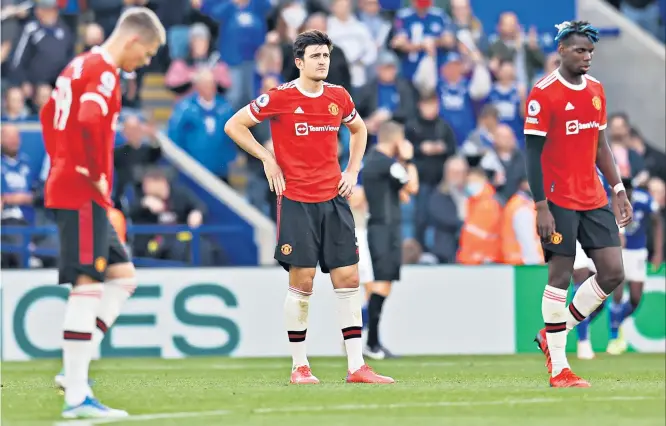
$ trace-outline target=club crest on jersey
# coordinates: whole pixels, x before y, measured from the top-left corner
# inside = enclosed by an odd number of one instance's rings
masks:
[[[332,116],[337,116],[339,112],[339,107],[334,103],[330,103],[328,107],[328,110]]]
[[[598,96],[594,96],[592,100],[592,103],[595,108],[595,109],[600,110],[602,105],[601,100]]]
[[[528,113],[530,116],[534,116],[538,115],[541,109],[539,102],[535,100],[531,100],[528,105]]]
[[[280,249],[282,254],[286,256],[290,255],[292,252],[292,246],[288,244],[283,244]]]
[[[106,259],[103,257],[98,257],[95,261],[94,266],[96,271],[101,273],[105,271],[107,264]]]

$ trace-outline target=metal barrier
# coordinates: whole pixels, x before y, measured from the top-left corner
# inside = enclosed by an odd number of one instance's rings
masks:
[[[128,225],[127,229],[128,237],[145,234],[155,234],[168,235],[188,232],[191,236],[191,263],[142,257],[134,257],[133,261],[137,267],[178,267],[201,266],[201,236],[208,234],[242,234],[243,230],[236,226],[206,225],[196,228],[191,228],[185,225]],[[39,227],[23,226],[2,226],[1,230],[3,235],[19,235],[23,237],[21,244],[10,244],[2,243],[1,252],[18,254],[22,268],[28,268],[30,256],[58,258],[58,250],[35,247],[32,243],[32,236],[53,235],[58,233],[57,226],[43,226]]]

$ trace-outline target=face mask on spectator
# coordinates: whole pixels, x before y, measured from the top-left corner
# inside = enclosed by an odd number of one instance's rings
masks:
[[[465,189],[468,195],[472,197],[477,195],[480,194],[484,187],[483,183],[478,182],[474,182],[476,183],[469,183],[467,184]]]
[[[293,5],[284,9],[281,13],[281,15],[287,25],[292,28],[299,28],[303,23],[307,17],[307,11],[302,7],[297,5]]]

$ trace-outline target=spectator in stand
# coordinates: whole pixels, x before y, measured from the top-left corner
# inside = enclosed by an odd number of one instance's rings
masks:
[[[414,239],[408,238],[403,241],[402,248],[402,265],[413,265],[415,264],[428,265],[438,264],[438,258],[432,254],[424,252],[422,245]]]
[[[342,49],[334,49],[331,51],[329,71],[326,81],[344,87],[348,92],[352,92],[350,69],[347,59]],[[282,44],[283,54],[283,73],[284,81],[292,81],[299,77],[299,70],[295,65],[293,53],[293,42],[289,41]],[[324,32],[328,31],[326,14],[320,13],[316,13],[308,17],[300,30],[302,31],[309,30],[318,30]]]
[[[35,95],[35,87],[39,84],[46,83],[53,86],[58,75],[74,55],[74,48],[75,38],[67,26],[60,21],[56,0],[37,0],[34,12],[36,19],[28,22],[23,28],[21,36],[16,46],[12,60],[12,79],[15,84],[21,85],[25,96],[30,99]]]
[[[655,37],[660,39],[660,10],[657,0],[623,0],[620,6],[621,12],[629,19]]]
[[[48,84],[40,84],[36,86],[34,95],[31,103],[32,107],[33,114],[36,118],[41,110],[44,105],[50,98],[53,91],[53,87]]]
[[[408,117],[412,115],[416,107],[415,94],[413,89],[409,82],[401,78],[398,73],[398,58],[392,51],[383,51],[379,56],[376,67],[377,79],[371,81],[359,90],[355,98],[357,110],[364,119],[369,134],[375,135],[380,125],[384,122],[391,120],[404,124]]]
[[[546,57],[545,64],[542,72],[538,72],[532,80],[530,88],[536,84],[540,79],[556,70],[560,66],[561,62],[558,52],[553,52]]]
[[[390,43],[391,47],[401,53],[402,59],[401,73],[404,78],[413,81],[414,77],[417,72],[422,60],[428,56],[436,58],[436,64],[441,64],[449,51],[454,50],[456,46],[456,38],[451,25],[451,20],[442,9],[433,6],[432,0],[412,0],[412,7],[405,8],[398,11],[394,25],[394,35]]]
[[[264,44],[257,53],[255,76],[254,97],[256,97],[283,83],[281,71],[283,67],[283,58],[281,48],[276,44]]]
[[[427,246],[431,248],[431,252],[436,255],[441,263],[455,263],[460,231],[467,212],[467,196],[465,189],[468,171],[467,161],[463,157],[455,156],[447,160],[444,167],[444,176],[438,187],[431,195],[428,206],[428,226],[433,232],[433,239],[432,244],[428,243]]]
[[[526,92],[525,86],[519,85],[516,79],[515,68],[512,61],[502,61],[496,73],[496,80],[493,85],[486,102],[492,104],[498,111],[500,122],[507,125],[511,128],[518,143],[519,148],[524,148],[523,126],[524,126],[523,118],[525,106]]]
[[[627,115],[623,113],[611,115],[608,120],[608,128],[609,140],[617,165],[619,168],[621,176],[633,179],[635,186],[640,186],[646,183],[648,178],[644,158],[637,152],[631,148],[630,127],[629,121]]]
[[[351,81],[353,93],[357,93],[358,90],[367,83],[368,79],[367,72],[367,68],[373,65],[377,59],[378,49],[370,32],[366,26],[353,15],[351,0],[333,0],[332,5],[332,9],[333,15],[328,18],[328,34],[335,46],[341,49],[344,53],[350,68]]]
[[[1,226],[26,226],[34,224],[34,216],[32,182],[33,176],[31,172],[28,160],[20,151],[20,136],[18,128],[13,125],[5,124],[1,130],[1,149],[2,153],[0,170],[1,176]],[[21,258],[16,254],[2,255],[2,267],[21,267]],[[2,234],[2,243],[10,245],[20,245],[24,239],[22,235]]]
[[[545,56],[539,45],[538,34],[535,27],[531,27],[526,40],[522,32],[517,16],[512,12],[505,12],[500,16],[497,29],[498,33],[492,42],[489,50],[489,54],[491,58],[490,66],[493,72],[496,72],[500,65],[501,61],[507,60],[513,62],[516,70],[517,79],[520,84],[525,86],[532,81],[539,69],[543,68],[545,60]]]
[[[450,5],[454,31],[458,39],[465,39],[466,35],[463,36],[464,32],[468,32],[469,36],[478,49],[486,55],[489,49],[488,40],[481,23],[474,15],[471,9],[469,0],[451,0]]]
[[[20,87],[11,87],[6,92],[5,97],[4,108],[2,114],[2,122],[21,122],[31,120],[36,120],[37,118],[26,104],[23,92]]]
[[[467,202],[467,209],[460,235],[459,248],[457,255],[457,262],[466,265],[476,265],[501,262],[501,244],[500,237],[502,210],[502,205],[497,198],[494,188],[488,181],[486,172],[480,168],[471,169],[468,175],[465,190],[468,197]]]
[[[471,165],[476,166],[485,154],[494,147],[494,136],[496,129],[499,124],[499,112],[492,104],[486,104],[481,110],[476,124],[476,128],[470,133],[462,145],[461,153],[467,157],[468,161]]]
[[[630,131],[629,147],[643,158],[645,163],[645,167],[650,176],[659,178],[663,181],[666,181],[666,154],[646,143],[642,135],[637,129],[632,127]]]
[[[116,207],[120,208],[124,204],[122,200],[126,197],[132,199],[141,197],[141,181],[146,169],[157,165],[162,157],[161,148],[156,136],[157,130],[152,126],[142,123],[139,117],[135,115],[129,115],[124,118],[122,134],[125,144],[115,149],[114,153],[115,181],[113,192],[113,200]]]
[[[481,160],[480,166],[492,176],[492,183],[497,192],[497,196],[504,202],[513,196],[519,188],[521,183],[526,177],[525,159],[523,152],[517,146],[515,136],[512,129],[507,124],[499,124],[494,133],[494,147],[485,154]]]
[[[202,0],[200,4],[201,12],[213,18],[220,25],[220,33],[218,39],[218,50],[221,56],[221,60],[229,66],[231,78],[231,84],[226,95],[229,102],[235,110],[241,108],[253,98],[254,90],[254,61],[257,50],[263,43],[267,34],[266,18],[271,7],[269,0],[235,0],[222,2],[215,0]],[[194,2],[193,7],[199,6],[198,2]]]
[[[20,7],[21,0],[1,0],[1,8],[3,19],[0,28],[0,40],[1,46],[0,55],[1,63],[2,89],[3,93],[7,83],[6,79],[10,71],[10,56],[15,46],[15,42],[20,32],[20,26],[19,19],[23,19],[28,16],[30,8]]]
[[[360,21],[369,31],[378,51],[381,51],[388,47],[388,37],[391,31],[391,23],[382,13],[380,2],[377,0],[360,0],[358,16]],[[370,67],[369,71],[371,76],[373,71]]]
[[[472,74],[468,79],[465,75],[465,68],[464,59],[457,51],[449,54],[445,63],[441,68],[441,77],[438,86],[438,92],[441,102],[440,115],[453,127],[458,143],[462,143],[475,127],[476,119],[474,105],[474,101],[480,101],[487,97],[492,85],[491,76],[485,65],[484,58],[478,50],[470,51],[468,58],[473,64]]]
[[[544,256],[540,238],[537,232],[536,215],[536,205],[532,197],[527,179],[523,177],[518,191],[509,199],[503,214],[501,229],[502,263],[516,265],[535,265],[544,263]]]
[[[170,184],[165,173],[160,169],[155,168],[147,171],[143,178],[142,187],[143,196],[137,200],[131,209],[130,216],[134,224],[163,225],[187,225],[192,228],[197,228],[203,224],[205,206],[185,187]],[[192,261],[190,250],[192,236],[189,232],[174,234],[135,235],[133,247],[135,255],[190,263]],[[202,240],[201,250],[202,266],[211,266],[215,264],[213,252],[211,245]]]
[[[425,246],[425,235],[428,224],[428,205],[433,191],[442,179],[445,161],[455,153],[457,145],[454,132],[450,125],[439,116],[439,99],[435,93],[420,99],[418,107],[418,116],[410,119],[405,127],[406,137],[414,146],[414,162],[417,168],[419,176],[419,191],[416,197],[415,214],[415,238],[421,245]]]
[[[238,152],[235,143],[224,133],[224,126],[227,120],[233,115],[234,111],[228,102],[221,95],[217,94],[217,85],[213,73],[210,69],[200,68],[195,78],[196,93],[185,98],[176,105],[168,126],[168,135],[177,145],[219,178],[228,183],[229,166],[236,160]]]
[[[77,34],[78,30],[79,16],[87,11],[87,0],[57,0],[57,3],[60,9],[60,13],[63,23],[67,25],[72,34]]]
[[[210,52],[210,41],[211,35],[208,27],[201,23],[196,23],[191,26],[189,30],[189,50],[186,58],[173,60],[165,76],[165,84],[172,91],[181,97],[190,94],[193,88],[193,79],[199,67],[206,67],[212,69],[217,85],[217,89],[219,93],[223,93],[231,86],[231,79],[227,65],[220,61],[220,53],[216,51]]]
[[[650,194],[659,206],[659,212],[662,218],[662,223],[666,223],[666,185],[664,181],[658,178],[651,178],[648,183],[647,187]],[[652,258],[654,241],[654,237],[653,232],[648,232],[648,247],[652,248],[650,254],[650,258]],[[662,226],[662,230],[664,233],[664,238],[661,239],[664,241],[664,247],[662,253],[666,252],[666,226]]]

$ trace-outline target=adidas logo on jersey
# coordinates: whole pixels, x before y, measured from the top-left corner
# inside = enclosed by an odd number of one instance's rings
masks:
[[[303,114],[304,112],[300,106],[294,111],[294,114]]]
[[[574,106],[569,102],[568,102],[565,108],[565,112],[566,111],[574,110]]]

